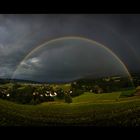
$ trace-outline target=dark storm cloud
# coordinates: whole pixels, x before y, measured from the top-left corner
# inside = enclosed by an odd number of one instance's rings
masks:
[[[128,66],[129,70],[140,70],[140,66],[138,65],[140,62],[139,54],[140,50],[140,38],[139,40],[140,32],[140,15],[99,15],[94,14],[89,15],[83,14],[79,15],[69,14],[43,15],[38,14],[34,15],[20,15],[16,14],[14,15],[8,14],[10,15],[0,15],[0,77],[11,77],[16,67],[25,56],[33,49],[37,46],[45,41],[55,38],[65,36],[81,36],[93,39],[105,45],[117,54],[126,65]],[[65,68],[64,71],[65,73]]]
[[[87,41],[88,40],[74,39],[67,39],[56,41],[45,46],[39,50],[35,52],[23,61],[20,66],[17,70],[14,78],[19,78],[22,76],[21,75],[28,80],[33,79],[36,81],[48,81],[69,80],[85,77],[97,77],[107,75],[121,74],[126,76],[126,72],[120,63],[116,59],[113,54],[112,54],[102,47],[100,47],[100,46]]]

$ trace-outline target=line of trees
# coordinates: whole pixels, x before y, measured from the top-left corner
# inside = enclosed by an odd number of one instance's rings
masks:
[[[96,93],[107,93],[111,92],[118,91],[126,89],[133,88],[133,86],[129,78],[121,77],[120,78],[118,81],[111,79],[109,81],[105,81],[105,80],[101,78],[102,79],[94,79],[96,80],[91,79],[87,79],[79,80],[75,82],[72,83],[72,86],[78,89],[80,89],[84,91],[84,92],[88,92],[90,91]]]
[[[72,93],[72,91],[68,90],[69,91],[65,91],[61,88],[58,88],[54,90],[53,87],[52,87],[48,85],[34,85],[36,86],[31,85],[27,85],[17,84],[17,83],[10,86],[1,86],[0,89],[0,98],[5,99],[16,102],[22,104],[30,104],[35,105],[44,102],[54,101],[55,99],[56,98],[65,100],[66,103],[70,103],[72,102],[72,98],[70,93]]]

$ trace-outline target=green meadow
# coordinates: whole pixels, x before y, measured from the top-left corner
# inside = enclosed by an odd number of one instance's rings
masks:
[[[0,126],[95,126],[99,127],[110,126],[126,127],[129,126],[140,126],[140,96],[125,97],[121,98],[120,99],[121,92],[99,94],[89,93],[87,92],[79,96],[73,98],[73,102],[69,104],[64,102],[60,100],[52,102],[45,102],[41,104],[37,105],[23,105],[0,99]]]

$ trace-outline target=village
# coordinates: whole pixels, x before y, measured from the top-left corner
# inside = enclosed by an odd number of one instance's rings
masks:
[[[54,101],[56,99],[62,99],[66,101],[67,102],[72,102],[71,95],[74,92],[69,88],[68,90],[64,90],[61,88],[54,88],[47,84],[42,84],[44,85],[38,84],[20,84],[14,83],[16,84],[7,84],[0,86],[0,98],[8,100],[13,101],[24,104],[37,104],[43,102]]]

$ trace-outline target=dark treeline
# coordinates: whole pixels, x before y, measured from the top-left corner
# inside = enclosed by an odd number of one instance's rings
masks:
[[[123,77],[124,78],[120,77],[114,77],[110,78],[103,78],[92,80],[94,79],[85,79],[76,81],[76,85],[74,85],[78,87],[76,88],[78,88],[85,91],[90,91],[96,93],[107,93],[116,91],[120,91],[125,90],[131,88],[133,88],[133,84],[131,82],[129,78]]]

